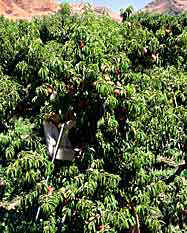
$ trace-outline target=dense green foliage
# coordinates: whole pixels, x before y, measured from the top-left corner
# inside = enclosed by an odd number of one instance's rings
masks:
[[[150,15],[139,13],[129,16],[120,25],[107,16],[97,16],[88,9],[83,15],[72,16],[67,8],[62,9],[59,13],[29,22],[23,21],[11,22],[1,16],[0,21],[0,157],[0,232],[6,233],[37,232],[92,232],[125,233],[129,232],[181,233],[187,231],[187,161],[185,136],[187,127],[186,95],[187,91],[187,15],[170,16],[164,15]],[[60,110],[63,118],[68,109],[72,109],[77,115],[77,127],[83,131],[79,144],[83,146],[82,153],[71,162],[62,162],[58,168],[49,161],[44,139],[42,122],[45,113]],[[90,135],[89,130],[93,125],[97,128],[96,135]],[[39,220],[35,221],[36,211],[41,206]],[[48,188],[44,181],[47,175],[50,175]],[[57,92],[56,98],[51,97]],[[100,113],[103,106],[104,114]],[[89,141],[91,136],[96,138]]]

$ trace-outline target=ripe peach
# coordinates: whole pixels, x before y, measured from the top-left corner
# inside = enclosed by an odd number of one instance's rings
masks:
[[[51,195],[54,190],[54,187],[50,186],[48,186],[48,195]]]
[[[105,229],[105,225],[99,225],[96,227],[97,231],[103,231]]]
[[[52,86],[50,85],[47,86],[48,94],[52,94],[54,90]]]
[[[144,54],[147,54],[148,51],[147,48],[144,48]]]
[[[84,46],[84,43],[81,39],[80,44],[80,45],[81,50]]]
[[[115,89],[114,92],[115,96],[120,96],[121,94],[121,93],[120,89]]]
[[[117,67],[115,70],[115,74],[116,76],[120,75],[120,71]]]

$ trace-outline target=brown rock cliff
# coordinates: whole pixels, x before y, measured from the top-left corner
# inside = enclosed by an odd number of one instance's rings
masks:
[[[149,12],[160,13],[164,13],[168,12],[174,14],[180,13],[182,12],[186,12],[187,10],[187,0],[155,0],[145,6],[144,10]]]
[[[58,3],[54,0],[0,0],[0,15],[4,15],[4,16],[14,20],[24,19],[31,20],[33,16],[38,16],[45,15],[57,12],[59,8],[60,8]],[[119,14],[117,13],[112,12],[112,11],[105,7],[99,6],[91,6],[92,10],[93,10],[97,13],[95,14],[101,15],[106,14],[111,16],[115,21],[120,22],[122,20]],[[72,14],[78,13],[82,13],[85,9],[85,4],[81,3],[71,3],[70,5],[72,9]]]
[[[4,16],[14,20],[17,19],[30,19],[34,16],[47,15],[45,14],[53,13],[57,11],[59,6],[58,5],[55,0],[0,0],[0,15],[4,15]]]

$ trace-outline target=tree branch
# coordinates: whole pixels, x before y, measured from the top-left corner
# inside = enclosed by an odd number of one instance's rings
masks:
[[[172,182],[173,182],[177,175],[178,176],[179,176],[183,170],[187,169],[187,163],[183,164],[179,165],[179,166],[175,173],[172,175],[166,180],[165,181],[166,184],[168,184]]]
[[[129,206],[131,209],[134,215],[136,223],[132,230],[132,233],[140,233],[140,224],[138,215],[136,209],[131,201],[130,203],[129,201]]]

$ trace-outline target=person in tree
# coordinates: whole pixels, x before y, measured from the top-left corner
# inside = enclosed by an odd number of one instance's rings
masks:
[[[49,154],[51,158],[53,157],[55,149],[59,136],[61,124],[60,114],[53,112],[52,113],[46,114],[43,124],[44,128],[44,132],[46,140],[46,142]],[[58,160],[73,160],[74,158],[74,150],[68,136],[69,130],[74,127],[75,127],[76,123],[75,119],[70,119],[72,120],[67,121],[64,126],[64,132],[61,139],[57,154],[55,159]]]

